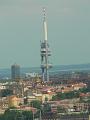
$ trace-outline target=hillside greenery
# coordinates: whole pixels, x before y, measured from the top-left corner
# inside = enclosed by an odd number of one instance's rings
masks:
[[[11,109],[13,110],[7,109],[3,115],[0,115],[0,120],[33,120],[33,115],[32,111],[20,111],[13,109]]]
[[[81,88],[83,89],[79,89],[78,91],[71,91],[66,93],[62,93],[60,92],[53,96],[52,98],[53,102],[55,100],[61,100],[68,99],[79,98],[81,92],[82,93],[86,93],[90,92],[90,88]]]

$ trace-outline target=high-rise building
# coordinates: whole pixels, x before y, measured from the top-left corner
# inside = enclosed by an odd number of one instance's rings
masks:
[[[20,79],[20,65],[15,64],[11,66],[11,79],[15,80]]]

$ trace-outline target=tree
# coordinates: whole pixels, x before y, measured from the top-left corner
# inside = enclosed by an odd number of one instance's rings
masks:
[[[51,105],[49,103],[45,103],[43,107],[43,110],[41,111],[46,112],[51,112]]]
[[[87,87],[79,89],[79,92],[85,93],[90,92],[90,87],[86,88]]]
[[[45,97],[45,101],[47,102],[48,101],[48,97]]]
[[[20,109],[20,111],[13,109],[7,109],[4,114],[5,115],[0,116],[0,120],[33,120],[33,115],[32,111],[21,111]]]
[[[17,111],[13,109],[14,110],[7,109],[4,114],[4,116],[3,114],[4,120],[15,120],[16,116],[17,117],[18,111]],[[18,120],[19,119],[17,119],[17,120]]]
[[[69,99],[78,98],[80,93],[78,92],[80,91],[72,91],[65,93],[61,93],[61,92],[56,94],[56,95],[52,97],[52,100],[58,100]]]
[[[33,120],[33,115],[32,111],[23,111],[22,114],[24,116],[24,120]]]
[[[41,103],[42,105],[41,101],[37,100],[32,100],[34,101],[30,101],[32,102],[30,103],[32,107],[34,107],[38,109],[41,109]]]
[[[11,95],[13,95],[13,91],[8,89],[5,89],[1,90],[1,97],[5,97]]]
[[[4,120],[3,115],[0,115],[0,120]]]

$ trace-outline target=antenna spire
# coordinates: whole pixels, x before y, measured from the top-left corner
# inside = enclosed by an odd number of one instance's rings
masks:
[[[43,8],[43,13],[44,21],[46,21],[46,10],[44,6]]]
[[[46,15],[46,10],[47,9],[43,8],[43,12],[44,18],[43,22],[44,26],[44,40],[48,41],[47,40],[47,28]]]

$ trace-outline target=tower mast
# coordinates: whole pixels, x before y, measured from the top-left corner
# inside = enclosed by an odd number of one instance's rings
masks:
[[[42,77],[43,81],[47,81],[48,83],[49,79],[49,71],[48,71],[51,66],[51,64],[49,64],[49,56],[51,56],[51,51],[50,51],[47,37],[47,27],[46,16],[46,12],[44,7],[43,9],[43,15],[44,15],[43,19],[43,23],[44,35],[44,39],[45,40],[41,41],[41,65],[42,73]]]

